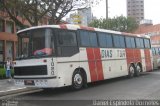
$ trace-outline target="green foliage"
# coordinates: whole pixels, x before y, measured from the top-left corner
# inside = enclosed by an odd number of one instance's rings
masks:
[[[17,25],[22,28],[25,28],[24,24],[19,20],[18,21],[17,16],[19,16],[28,21],[31,26],[37,26],[39,22],[42,22],[44,18],[50,18],[49,23],[50,24],[59,24],[63,17],[64,17],[70,12],[75,10],[84,8],[91,7],[91,5],[97,4],[100,0],[0,0],[0,7],[1,7],[7,12],[9,16],[16,24]]]
[[[100,18],[102,19],[96,19],[92,21],[89,25],[89,26],[99,28],[107,29],[116,31],[127,32],[133,32],[136,28],[137,30],[138,25],[134,19],[130,17],[127,18],[123,16],[119,16],[121,17],[115,17],[111,19],[112,18],[104,19]]]
[[[5,79],[6,77],[6,69],[1,67],[0,70],[0,79]],[[11,73],[12,77],[14,74],[14,70],[12,68]]]

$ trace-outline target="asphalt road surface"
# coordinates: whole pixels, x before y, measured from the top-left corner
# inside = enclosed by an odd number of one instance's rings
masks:
[[[142,74],[140,77],[136,77],[131,79],[124,77],[113,79],[108,80],[94,83],[88,85],[88,88],[83,89],[78,91],[72,91],[69,87],[54,89],[47,89],[40,92],[39,92],[11,97],[5,98],[3,99],[12,102],[16,102],[18,104],[14,106],[57,106],[61,105],[70,106],[76,106],[80,106],[84,105],[89,106],[93,106],[95,102],[94,100],[160,100],[160,72],[159,70],[151,72]],[[2,101],[5,102],[6,104],[6,101]]]

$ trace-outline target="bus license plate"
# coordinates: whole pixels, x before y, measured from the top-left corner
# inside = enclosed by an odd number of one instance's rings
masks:
[[[25,85],[35,85],[33,80],[26,80],[24,81]]]

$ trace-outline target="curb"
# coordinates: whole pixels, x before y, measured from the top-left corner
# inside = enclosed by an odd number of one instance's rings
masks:
[[[0,97],[10,95],[21,93],[25,92],[36,91],[40,90],[41,89],[33,88],[29,88],[23,87],[21,88],[17,88],[3,91],[0,91]]]

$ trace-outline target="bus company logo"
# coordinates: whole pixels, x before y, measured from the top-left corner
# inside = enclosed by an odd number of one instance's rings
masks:
[[[127,56],[126,55],[125,50],[117,50],[117,57],[123,58]]]
[[[101,58],[112,58],[113,54],[113,51],[111,50],[101,50]]]
[[[121,58],[125,58],[126,56],[125,50],[121,50],[117,49],[119,50],[101,50],[101,58],[103,59],[107,58],[107,59],[111,58],[110,59],[114,57]]]
[[[51,62],[51,75],[52,75],[56,74],[53,72],[55,71],[54,68],[54,62],[52,57]]]

